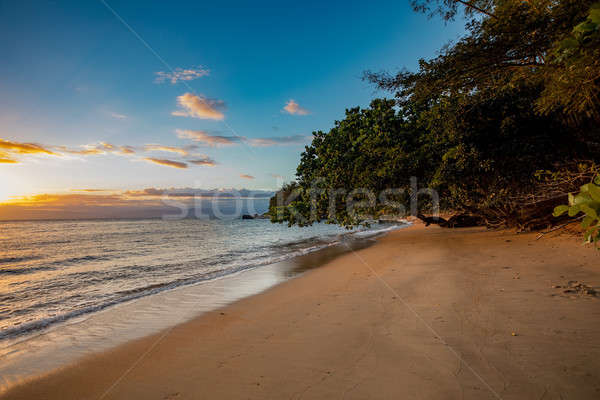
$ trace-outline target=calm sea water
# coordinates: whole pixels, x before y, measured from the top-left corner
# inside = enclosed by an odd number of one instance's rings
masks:
[[[335,226],[320,224],[307,228],[291,228],[264,220],[199,220],[188,219],[179,221],[137,220],[0,222],[0,342],[36,332],[57,323],[104,309],[111,306],[179,287],[213,279],[241,271],[281,261],[336,244],[342,239],[364,237],[395,228],[395,226],[373,226],[368,230],[349,232]]]

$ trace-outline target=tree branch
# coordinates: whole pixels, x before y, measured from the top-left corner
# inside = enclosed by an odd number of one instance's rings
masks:
[[[492,18],[498,19],[496,18],[499,18],[495,15],[485,10],[466,1],[460,0],[453,0],[460,3],[467,7],[469,7]]]

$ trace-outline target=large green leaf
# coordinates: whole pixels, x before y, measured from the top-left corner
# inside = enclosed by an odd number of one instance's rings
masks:
[[[581,210],[580,211],[580,206],[574,205],[576,206],[571,206],[568,211],[568,215],[571,217],[573,217],[577,215]]]
[[[588,192],[592,198],[594,200],[600,202],[600,186],[598,186],[592,183],[591,182],[588,186]]]
[[[565,205],[560,205],[554,208],[553,216],[558,217],[562,215],[568,211],[569,210],[569,206]]]
[[[581,225],[582,227],[582,228],[586,229],[588,228],[594,223],[595,219],[589,216],[586,216],[583,220]]]
[[[588,216],[594,219],[598,219],[598,215],[595,209],[591,207],[587,204],[582,204],[578,206],[580,210],[581,211],[585,213]]]

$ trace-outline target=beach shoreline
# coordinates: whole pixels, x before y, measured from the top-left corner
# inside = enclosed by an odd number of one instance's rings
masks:
[[[161,332],[85,358],[69,366],[14,387],[0,397],[10,399],[43,398],[155,398],[159,399],[210,398],[459,398],[591,398],[600,394],[600,312],[596,297],[567,287],[572,280],[591,288],[600,286],[599,253],[592,248],[581,249],[580,239],[555,233],[536,241],[536,234],[519,234],[475,228],[450,230],[417,225],[387,234],[370,247],[340,255],[321,266],[271,288]]]
[[[351,250],[358,250],[372,245],[376,238],[391,230],[405,228],[408,224],[387,226],[338,236],[336,240],[301,249],[294,254],[275,255],[280,261],[250,266],[231,271],[226,270],[215,277],[207,278],[191,284],[175,285],[171,288],[163,288],[153,293],[143,293],[138,297],[107,306],[72,318],[60,319],[55,323],[36,330],[29,330],[16,337],[0,339],[0,394],[14,386],[72,364],[83,358],[109,350],[125,343],[151,335],[180,324],[249,296],[254,295],[320,266]]]

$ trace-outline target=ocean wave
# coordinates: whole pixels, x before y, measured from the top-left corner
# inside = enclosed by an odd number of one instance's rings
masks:
[[[13,326],[8,325],[0,331],[0,340],[13,338],[36,331],[43,330],[60,323],[114,306],[165,291],[213,280],[254,268],[284,261],[340,244],[345,241],[361,240],[404,227],[406,223],[388,226],[313,236],[255,246],[244,250],[232,249],[210,257],[178,263],[142,265],[136,264],[116,266],[110,269],[73,271],[54,283],[46,281],[37,290],[44,292],[67,289],[65,281],[76,283],[84,288],[90,288],[107,281],[118,282],[132,281],[135,277],[152,276],[148,274],[158,273],[157,278],[168,277],[172,273],[172,278],[165,282],[150,282],[145,286],[114,290],[108,297],[88,299],[98,303],[90,305],[90,301],[78,301],[78,309],[73,309],[73,305],[66,302],[69,298],[62,298],[65,302],[65,312],[46,316],[35,321],[19,321]],[[48,265],[84,264],[99,260],[109,260],[114,257],[106,256],[86,255],[56,260],[43,266],[28,268],[17,268],[5,269],[3,273],[26,273],[42,269],[53,269]]]
[[[371,237],[383,234],[392,231],[400,229],[405,227],[409,225],[408,223],[404,224],[396,224],[382,228],[378,229],[372,229],[354,232],[352,233],[354,236],[361,237]]]
[[[19,266],[15,267],[12,266],[8,267],[0,267],[0,275],[19,275],[28,274],[41,271],[55,270],[56,268],[49,266],[38,266],[34,267],[30,266]]]
[[[12,257],[8,257],[0,258],[0,264],[16,263],[34,260],[39,258],[39,256],[16,256]]]

